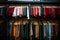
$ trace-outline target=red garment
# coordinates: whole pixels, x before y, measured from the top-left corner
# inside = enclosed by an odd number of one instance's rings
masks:
[[[39,7],[33,7],[33,16],[37,17],[38,15],[39,17]]]
[[[13,15],[14,7],[10,7],[9,9],[8,7],[8,12],[7,16],[10,17]]]
[[[46,8],[44,8],[44,17],[45,19],[47,15],[46,11]]]
[[[44,18],[48,17],[53,18],[55,17],[55,9],[53,8],[44,8]]]

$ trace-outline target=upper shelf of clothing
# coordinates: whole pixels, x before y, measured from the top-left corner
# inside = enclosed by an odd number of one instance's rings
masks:
[[[34,17],[41,18],[39,17],[48,18],[52,18],[52,19],[57,17],[58,19],[60,16],[60,6],[42,6],[44,7],[38,6],[30,6],[32,7],[26,6],[9,6],[8,8],[3,6],[0,6],[0,16],[6,17],[4,16],[11,17],[20,17],[18,18],[23,17],[27,17],[28,19],[32,17]]]

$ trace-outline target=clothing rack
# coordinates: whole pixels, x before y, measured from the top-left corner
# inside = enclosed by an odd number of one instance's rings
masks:
[[[0,6],[7,6],[7,9],[9,6],[21,6],[21,5],[23,6],[26,5],[30,7],[30,6],[37,5],[42,7],[43,6],[49,5],[49,6],[60,6],[60,3],[59,2],[22,2],[21,0],[20,2],[16,1],[14,3],[13,1],[7,1],[7,2],[0,2]],[[41,21],[41,23],[42,25],[40,25],[41,27],[39,27],[39,30],[41,29],[41,31],[42,33],[41,34],[39,34],[39,40],[44,40],[43,34],[42,34],[43,33],[43,24],[42,21],[46,20],[46,21],[49,21],[49,20],[59,20],[59,19],[49,19],[49,18],[47,18],[45,19],[43,18],[43,15],[42,15],[42,18],[35,18],[34,17],[32,18],[32,17],[30,19],[28,19],[29,20],[29,23],[28,24],[29,24],[28,26],[29,26],[29,28],[31,27],[29,25],[30,25],[31,22],[32,20],[37,19],[38,21]],[[16,17],[16,18],[13,18],[13,17],[9,18],[9,17],[6,17],[1,19],[5,19],[6,22],[9,22],[9,20],[22,20],[22,23],[23,23],[23,20],[27,19],[28,18],[22,17],[22,18]],[[36,38],[34,37],[35,35],[33,37],[33,40]],[[31,30],[29,29],[29,31]],[[40,36],[42,36],[41,38]],[[30,39],[30,37],[28,37]],[[23,38],[21,40],[23,40]],[[40,31],[39,32],[40,33]],[[30,34],[30,32],[29,33]],[[42,28],[42,29],[41,28]],[[35,33],[34,33],[35,34]],[[42,35],[41,35],[42,34]]]
[[[24,2],[24,1],[6,1],[6,2],[0,2],[0,6],[6,6],[8,8],[9,6],[24,6],[24,5],[26,6],[27,5],[27,6],[33,6],[33,5],[37,6],[38,5],[38,6],[47,6],[48,5],[48,6],[59,6],[60,5],[60,2]],[[23,20],[25,17],[22,18]],[[19,19],[18,17],[17,19]],[[43,18],[41,18],[42,20]],[[14,19],[14,18],[11,18]],[[49,20],[49,19],[46,19]],[[44,17],[42,16],[42,17]],[[22,4],[23,4],[23,5]],[[39,19],[39,18],[38,18]],[[55,20],[55,19],[54,20]]]
[[[30,6],[34,5],[43,6],[49,5],[50,6],[59,6],[60,4],[59,2],[29,2],[17,1],[12,2],[14,1],[7,1],[5,2],[0,2],[0,6],[8,6],[6,7],[13,6],[21,6],[21,5],[24,6],[25,5]],[[23,18],[25,18],[24,16]],[[22,4],[23,4],[24,5],[22,5]],[[42,17],[43,17],[43,16],[42,15]]]

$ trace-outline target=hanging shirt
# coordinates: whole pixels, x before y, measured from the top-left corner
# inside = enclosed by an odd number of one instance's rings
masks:
[[[17,33],[16,29],[17,30],[15,25],[13,28],[13,36],[16,37],[16,31]]]
[[[10,26],[10,24],[7,20],[7,37],[10,36],[10,28],[12,24]]]
[[[34,21],[34,25],[35,31],[35,38],[37,38],[38,40],[39,36],[39,26],[37,21]]]
[[[44,8],[41,7],[40,10],[40,16],[43,16],[44,12]]]
[[[14,7],[9,7],[8,10],[7,16],[10,17],[12,16],[14,11]]]
[[[29,32],[28,28],[28,24],[26,24],[28,23],[24,24],[24,36],[27,40],[28,38],[28,34],[29,36],[28,32]]]
[[[19,21],[16,21],[14,25],[15,27],[16,25],[16,33],[15,37],[18,38],[19,38],[20,34],[20,25]]]
[[[51,18],[55,18],[55,9],[53,8],[44,8],[44,17],[46,18],[47,17]]]
[[[29,7],[27,5],[27,14],[28,20],[30,18],[29,13]]]
[[[21,7],[19,8],[20,10],[20,16],[18,17],[22,17],[23,15],[23,8],[25,7]]]
[[[33,8],[31,6],[30,11],[30,17],[33,16]]]
[[[32,40],[33,34],[32,22],[30,22],[30,40]]]
[[[16,7],[15,6],[14,11],[12,16],[15,17],[20,15],[20,7]]]
[[[19,37],[20,33],[20,25],[17,25],[16,29],[17,28],[16,32],[17,31],[16,37]]]
[[[7,12],[7,7],[0,7],[0,16],[5,17]]]
[[[46,37],[47,33],[46,35],[45,29],[45,25],[47,24],[44,24],[44,37]]]
[[[57,31],[56,28],[57,30],[56,23],[54,26],[52,23],[51,27],[52,25],[51,30],[51,36],[52,40],[55,40],[54,36],[55,38],[57,34],[56,35]]]
[[[13,35],[16,39],[17,31],[17,25],[16,21],[13,25]]]
[[[35,40],[35,26],[32,22],[32,31],[33,35],[32,36],[32,40]]]
[[[10,36],[12,36],[13,25],[12,21],[10,24],[9,22],[10,27],[9,34],[10,32]]]
[[[37,17],[38,15],[39,17],[39,7],[37,6],[33,6],[33,16]]]
[[[24,39],[24,28],[23,24],[19,26],[21,26],[21,39]]]
[[[30,15],[33,17],[39,17],[39,12],[40,14],[39,9],[41,7],[37,6],[34,6],[30,8]]]
[[[30,36],[34,35],[33,34],[32,27],[32,22],[30,25]]]
[[[46,23],[45,28],[45,29],[47,40],[51,40],[51,25],[48,23],[50,22]]]
[[[5,17],[7,13],[7,7],[3,7],[2,13],[3,17]]]
[[[39,40],[43,40],[43,24],[39,22]]]
[[[27,7],[24,7],[23,10],[23,16],[27,17]]]
[[[41,7],[39,7],[39,16],[41,16]]]
[[[37,25],[35,25],[35,37],[38,38],[39,36],[39,26]]]
[[[45,19],[47,15],[46,12],[46,7],[44,7],[44,17]]]

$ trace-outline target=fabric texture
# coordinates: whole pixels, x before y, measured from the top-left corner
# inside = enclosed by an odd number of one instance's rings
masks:
[[[8,8],[8,11],[7,16],[10,17],[12,16],[14,11],[14,7],[10,7],[12,8]]]

